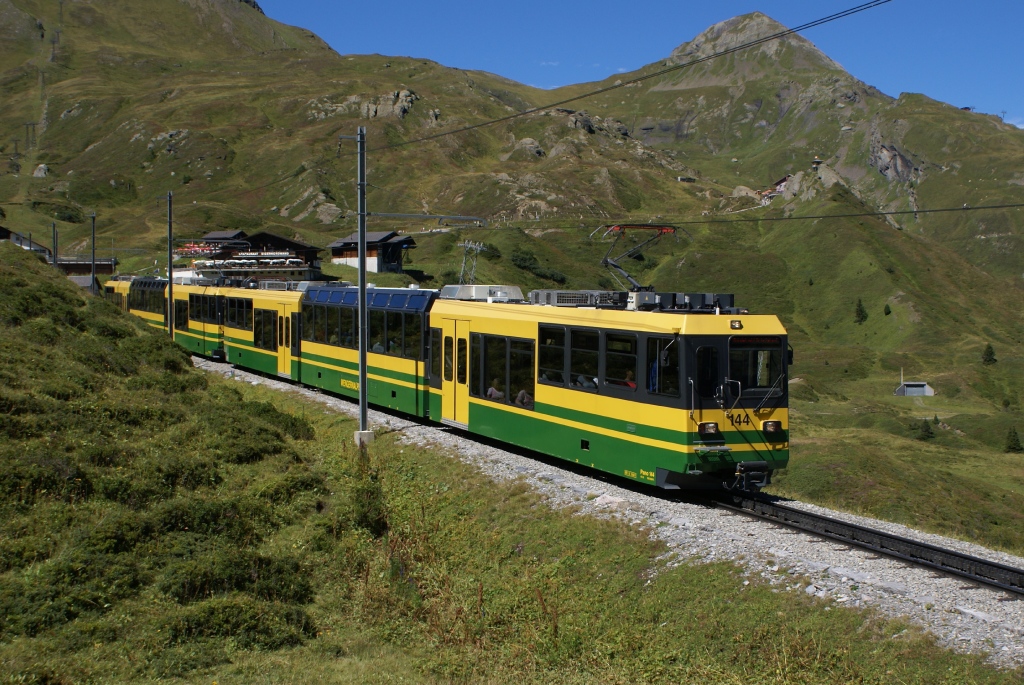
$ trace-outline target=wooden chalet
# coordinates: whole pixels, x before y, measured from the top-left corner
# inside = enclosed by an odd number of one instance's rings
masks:
[[[415,240],[408,236],[403,236],[393,232],[366,232],[366,271],[371,272],[383,272],[402,273],[405,251],[416,248]],[[358,267],[358,232],[327,245],[331,252],[332,263]]]

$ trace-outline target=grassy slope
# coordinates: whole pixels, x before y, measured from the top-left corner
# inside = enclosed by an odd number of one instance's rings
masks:
[[[493,484],[443,452],[400,445],[393,434],[380,434],[372,450],[370,477],[362,476],[349,441],[354,422],[298,398],[199,374],[167,340],[101,302],[85,298],[67,282],[10,246],[0,246],[0,367],[4,441],[0,450],[0,665],[12,680],[41,683],[180,681],[373,683],[378,682],[710,682],[1009,683],[1018,677],[936,648],[928,637],[899,624],[837,607],[827,611],[803,593],[778,594],[726,564],[667,567],[643,530],[550,510],[521,484]]]

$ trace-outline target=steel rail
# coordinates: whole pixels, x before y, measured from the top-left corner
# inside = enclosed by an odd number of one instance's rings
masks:
[[[877,530],[758,499],[740,498],[738,505],[716,500],[717,507],[772,522],[815,535],[882,554],[943,573],[967,579],[973,582],[1019,595],[1024,595],[1024,570]]]

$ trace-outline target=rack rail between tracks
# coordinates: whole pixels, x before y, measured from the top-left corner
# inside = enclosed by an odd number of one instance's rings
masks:
[[[772,522],[848,545],[858,547],[950,575],[1018,595],[1024,595],[1024,570],[926,543],[760,499],[748,498],[737,498],[737,504],[717,500],[716,505],[720,508]]]

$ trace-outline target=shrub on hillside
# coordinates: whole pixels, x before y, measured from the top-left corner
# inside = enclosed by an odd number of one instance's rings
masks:
[[[984,349],[982,353],[982,363],[985,365],[991,365],[997,362],[993,346],[989,342]]]
[[[858,299],[855,309],[855,323],[860,324],[864,323],[868,318],[868,313],[861,299]]]
[[[172,619],[166,622],[162,631],[170,644],[182,644],[199,638],[218,637],[230,637],[238,647],[245,649],[257,649],[270,650],[300,644],[304,638],[315,636],[315,627],[311,618],[301,608],[237,596],[223,599],[214,599],[195,604],[181,611]]]
[[[1024,452],[1024,445],[1023,447],[1015,427],[1010,427],[1007,436],[1005,449],[1004,451],[1008,453],[1019,453]]]

